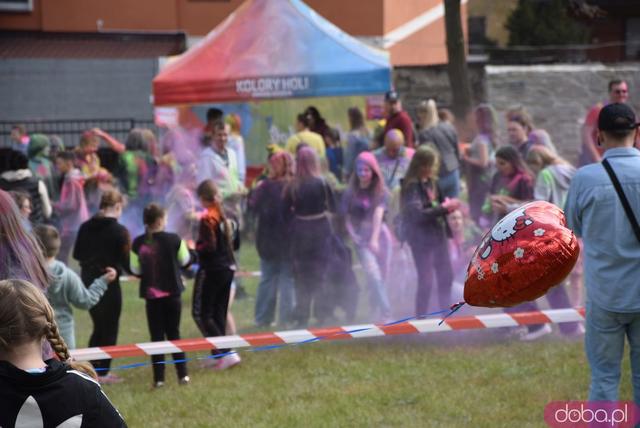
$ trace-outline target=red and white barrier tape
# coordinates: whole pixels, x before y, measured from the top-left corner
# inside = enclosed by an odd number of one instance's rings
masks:
[[[240,348],[301,343],[315,339],[326,340],[343,340],[383,336],[442,332],[460,330],[511,327],[532,324],[575,322],[584,320],[584,308],[571,308],[518,313],[501,313],[447,318],[441,325],[441,318],[419,319],[390,325],[368,324],[337,327],[315,328],[276,332],[255,333],[240,335],[199,338],[89,348],[72,350],[71,355],[77,360],[95,360],[197,351],[207,351],[213,349]]]
[[[239,271],[235,273],[234,277],[237,278],[261,277],[261,271]],[[120,275],[120,281],[124,282],[131,281],[135,281],[139,280],[137,277],[133,276],[122,275],[121,277]]]
[[[260,277],[261,275],[261,271],[239,271],[233,276],[241,278],[248,277]]]

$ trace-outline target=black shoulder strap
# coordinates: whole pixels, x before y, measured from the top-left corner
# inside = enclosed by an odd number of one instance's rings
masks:
[[[606,158],[602,160],[602,164],[609,176],[621,202],[630,223],[639,242],[640,242],[640,227],[627,198],[618,179],[609,162]]]

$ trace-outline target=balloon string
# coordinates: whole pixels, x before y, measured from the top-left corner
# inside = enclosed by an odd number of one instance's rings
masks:
[[[466,304],[466,302],[462,301],[452,305],[450,308],[450,312],[440,321],[438,325],[442,325],[442,324],[445,320],[456,312]]]

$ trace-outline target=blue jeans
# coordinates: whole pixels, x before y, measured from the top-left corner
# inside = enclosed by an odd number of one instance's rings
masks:
[[[589,396],[589,401],[617,401],[619,396],[619,385],[621,373],[621,364],[624,350],[625,334],[629,341],[633,391],[635,404],[640,404],[640,313],[622,313],[606,311],[587,299],[586,308],[586,324],[585,347],[586,353],[591,369],[591,382]]]
[[[438,182],[438,186],[441,192],[443,197],[456,198],[459,196],[460,188],[460,174],[459,169],[457,169],[444,176],[439,178]]]
[[[278,292],[280,296],[278,323],[282,324],[292,321],[292,313],[294,305],[294,293],[293,278],[290,263],[285,260],[272,260],[260,259],[261,273],[261,278],[258,288],[255,309],[255,323],[258,325],[268,325],[274,321]]]
[[[385,319],[391,317],[391,308],[383,276],[383,268],[381,264],[388,264],[389,252],[384,249],[380,251],[384,253],[380,260],[368,247],[357,245],[356,251],[361,262],[363,270],[371,292],[371,302],[379,308],[381,314],[381,318]]]

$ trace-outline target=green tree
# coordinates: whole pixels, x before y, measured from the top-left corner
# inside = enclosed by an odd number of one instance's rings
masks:
[[[571,16],[569,12],[571,6],[569,0],[519,0],[518,5],[507,20],[505,26],[509,32],[508,46],[517,46],[521,45],[530,46],[559,45],[587,43],[589,37],[589,33],[586,27]]]

